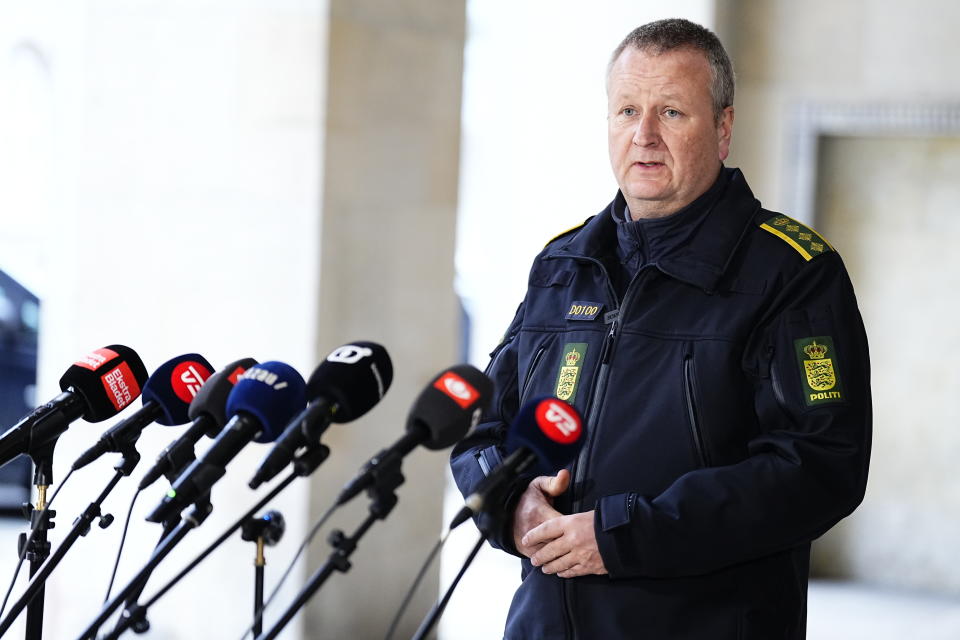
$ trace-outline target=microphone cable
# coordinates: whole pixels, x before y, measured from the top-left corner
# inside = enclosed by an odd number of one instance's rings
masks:
[[[281,576],[271,593],[255,616],[253,622],[249,627],[245,629],[243,635],[239,638],[242,640],[252,633],[255,627],[262,619],[265,610],[275,598],[300,557],[305,550],[319,531],[339,506],[340,505],[334,502],[313,526],[298,548],[294,556]]]
[[[458,573],[439,602],[432,608],[428,615],[422,622],[420,626],[411,640],[423,640],[433,627],[445,609],[456,587],[487,539],[487,534],[481,533],[475,545],[461,567]]]
[[[105,605],[109,600],[112,589],[117,572],[122,552],[125,542],[134,506],[138,497],[142,490],[138,489],[134,494],[128,509],[116,559],[113,567],[104,601]]]
[[[430,566],[446,542],[452,530],[448,528],[442,534],[429,553],[425,561],[422,565],[413,582],[408,589],[400,606],[397,611],[383,640],[391,640],[416,591]]]
[[[34,540],[38,529],[34,527],[20,550],[19,558],[14,573],[13,577],[0,607],[0,615],[1,617],[9,598],[15,586],[20,571],[28,549]],[[74,470],[70,469],[62,482],[56,489],[53,494],[36,516],[30,516],[39,519],[45,518],[47,512],[61,490],[66,484]]]

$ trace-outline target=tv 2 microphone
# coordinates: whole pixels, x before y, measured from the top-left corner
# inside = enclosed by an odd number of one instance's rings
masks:
[[[452,520],[449,529],[453,529],[475,514],[484,511],[497,502],[494,496],[500,496],[521,475],[532,470],[539,475],[553,474],[567,465],[576,456],[582,445],[582,418],[574,407],[559,399],[547,396],[531,400],[524,404],[509,427],[504,446],[509,455],[500,465],[495,468],[465,500],[465,505]]]
[[[254,366],[242,374],[227,399],[226,413],[232,417],[207,451],[178,477],[162,501],[145,519],[152,522],[163,522],[174,516],[206,494],[225,473],[225,466],[252,440],[263,443],[275,440],[283,427],[305,404],[305,382],[293,368],[281,362],[271,361]]]
[[[392,363],[384,347],[372,342],[356,342],[339,347],[329,354],[313,373],[307,383],[306,396],[310,404],[292,420],[262,462],[248,485],[254,489],[273,478],[291,462],[301,448],[319,442],[320,437],[332,422],[346,423],[362,416],[381,400],[392,382]]]
[[[178,425],[187,422],[189,406],[203,384],[211,375],[213,368],[208,361],[199,354],[189,353],[170,359],[159,367],[143,386],[141,397],[144,406],[103,433],[98,441],[78,458],[71,467],[74,471],[89,464],[108,452],[122,452],[137,441],[143,429],[153,421],[166,426]]]
[[[357,476],[344,487],[335,502],[340,506],[375,483],[378,471],[396,464],[419,444],[434,450],[447,448],[457,442],[478,422],[483,410],[489,402],[493,384],[487,376],[473,366],[464,364],[448,368],[437,375],[420,394],[414,403],[408,417],[405,434],[391,446],[379,452],[366,463]]]

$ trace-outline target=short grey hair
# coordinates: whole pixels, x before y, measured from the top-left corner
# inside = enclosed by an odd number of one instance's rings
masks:
[[[733,105],[735,80],[734,70],[729,57],[718,37],[709,29],[685,19],[671,18],[648,23],[637,28],[629,33],[613,52],[608,68],[608,75],[614,64],[626,48],[630,47],[656,55],[682,48],[690,48],[702,53],[709,63],[712,77],[711,90],[715,118],[719,121],[725,109]]]

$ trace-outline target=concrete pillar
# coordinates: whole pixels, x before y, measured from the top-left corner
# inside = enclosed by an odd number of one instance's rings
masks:
[[[330,18],[319,300],[318,361],[337,345],[356,340],[373,340],[386,346],[394,366],[394,382],[383,402],[354,424],[334,425],[323,439],[333,453],[311,480],[310,519],[316,519],[331,503],[335,494],[367,458],[402,435],[408,410],[416,396],[439,370],[456,362],[458,355],[458,306],[453,288],[465,7],[464,0],[403,0],[386,4],[376,0],[331,0]],[[335,574],[310,603],[304,619],[305,638],[371,638],[383,636],[406,590],[439,533],[446,453],[416,450],[404,462],[405,484],[398,490],[399,504],[385,521],[377,523],[361,541],[348,574]],[[411,604],[411,612],[397,637],[409,637],[438,594],[436,566]],[[363,494],[334,517],[330,524],[351,534],[366,515],[369,501]],[[327,559],[332,547],[319,536],[309,554],[309,567],[318,567]]]

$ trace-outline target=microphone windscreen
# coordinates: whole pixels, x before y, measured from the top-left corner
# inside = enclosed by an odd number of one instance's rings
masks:
[[[84,400],[85,409],[82,417],[89,422],[99,422],[114,416],[139,396],[148,376],[146,369],[141,359],[133,349],[122,345],[111,345],[90,352],[76,362],[64,373],[59,382],[61,390],[66,391],[71,390],[79,394]]]
[[[193,353],[182,355],[169,360],[156,369],[143,386],[142,395],[142,403],[154,402],[163,413],[155,422],[167,426],[185,424],[189,419],[188,411],[191,403],[207,379],[211,376],[213,368],[208,361],[199,354]]]
[[[438,374],[419,395],[410,411],[407,423],[407,430],[411,430],[419,424],[426,427],[430,434],[429,440],[422,445],[429,449],[441,449],[451,446],[457,442],[477,423],[484,408],[488,405],[493,388],[493,382],[482,372],[468,363],[451,367]]]
[[[261,443],[272,442],[283,432],[284,428],[296,414],[303,410],[306,404],[305,382],[298,372],[287,364],[276,361],[270,361],[253,366],[242,374],[227,399],[226,415],[233,416],[240,412],[249,414],[256,418],[262,427],[260,433],[254,440]]]
[[[332,422],[343,423],[359,418],[379,402],[390,387],[393,373],[391,360],[384,347],[376,343],[360,341],[341,346],[331,352],[312,374],[307,384],[307,399],[311,402],[322,397],[336,402],[338,407],[332,418]]]
[[[204,415],[209,416],[214,422],[216,426],[216,433],[206,433],[212,437],[223,428],[227,421],[227,417],[225,412],[227,399],[234,386],[244,372],[258,363],[254,358],[245,358],[233,362],[216,372],[201,386],[188,408],[188,416],[190,420],[195,420]]]
[[[521,447],[525,447],[533,452],[537,459],[536,472],[541,475],[552,475],[567,465],[576,456],[582,445],[582,419],[576,409],[569,404],[554,397],[546,396],[528,401],[522,406],[508,429],[504,446],[508,455]]]

